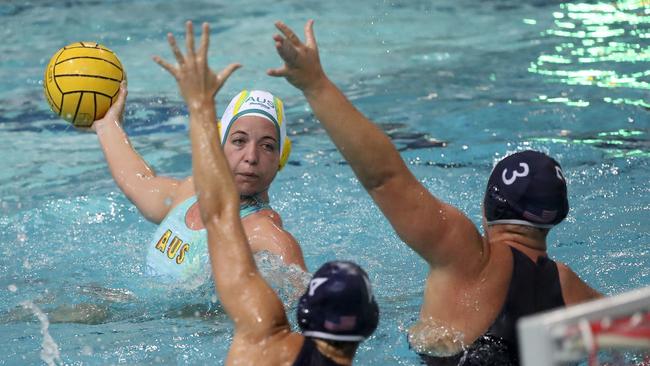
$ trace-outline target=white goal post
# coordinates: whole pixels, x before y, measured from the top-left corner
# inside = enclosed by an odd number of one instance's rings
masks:
[[[621,294],[565,308],[550,311],[522,318],[518,323],[518,334],[521,361],[523,366],[556,366],[588,357],[593,347],[609,347],[620,350],[633,349],[650,349],[649,323],[650,315],[650,286]],[[612,324],[621,323],[620,319],[624,319],[627,332],[618,334],[614,331],[610,333],[605,332],[597,338],[593,337],[592,330],[594,325],[606,330]],[[636,331],[628,331],[638,325],[642,326]]]

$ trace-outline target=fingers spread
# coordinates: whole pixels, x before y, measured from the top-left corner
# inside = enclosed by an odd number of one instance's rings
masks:
[[[172,49],[174,55],[180,66],[184,63],[184,59],[183,55],[179,49],[177,45],[176,41],[174,37],[171,33],[168,33],[167,38],[168,36],[168,42],[170,45]]]
[[[198,51],[198,55],[203,59],[207,59],[207,54],[209,43],[209,26],[207,22],[204,22],[202,26],[202,33],[200,47]]]
[[[153,59],[158,64],[165,69],[176,78],[177,78],[176,71],[175,67],[171,65],[162,59],[158,56],[154,56]]]
[[[300,39],[298,37],[287,25],[282,22],[279,21],[275,23],[277,29],[281,31],[293,45],[297,46],[301,45]]]
[[[313,48],[316,46],[316,42],[313,30],[313,26],[314,22],[313,19],[309,19],[305,25],[305,29],[306,45],[311,48]]]
[[[217,76],[217,78],[223,82],[225,82],[230,76],[233,72],[242,66],[241,64],[237,63],[232,63],[222,70]]]
[[[275,77],[283,77],[289,74],[286,66],[284,66],[280,68],[270,69],[267,70],[267,75]]]
[[[276,50],[280,56],[285,62],[286,64],[295,66],[295,63],[298,57],[299,52],[295,46],[285,39],[281,41],[276,41]]]
[[[191,57],[194,55],[194,36],[193,25],[191,21],[187,21],[186,24],[186,41],[187,55]]]

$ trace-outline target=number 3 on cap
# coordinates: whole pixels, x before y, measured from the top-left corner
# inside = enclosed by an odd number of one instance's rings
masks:
[[[507,168],[503,170],[502,174],[502,178],[503,182],[507,185],[510,185],[514,183],[518,177],[524,177],[528,175],[529,173],[529,167],[527,163],[521,163],[519,164],[523,169],[523,171],[513,170],[512,176],[510,178],[506,178],[506,175],[508,170]]]

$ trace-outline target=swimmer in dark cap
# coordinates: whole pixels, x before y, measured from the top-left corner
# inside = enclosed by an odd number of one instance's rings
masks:
[[[268,71],[269,75],[283,77],[302,91],[315,114],[351,167],[364,187],[388,219],[402,240],[428,262],[429,269],[418,323],[410,329],[409,340],[416,351],[435,356],[425,358],[431,364],[464,364],[505,365],[518,363],[517,354],[516,322],[520,317],[549,309],[586,301],[600,296],[565,265],[548,259],[546,238],[550,228],[562,221],[568,213],[566,183],[560,165],[554,160],[542,153],[530,151],[516,153],[499,162],[490,176],[484,201],[485,220],[483,236],[465,213],[433,196],[412,174],[389,139],[380,129],[357,110],[328,78],[321,68],[312,20],[305,25],[305,43],[282,22],[275,23],[281,34],[274,36],[276,48],[284,63],[282,67]]]
[[[215,123],[215,96],[224,81],[207,66],[208,25],[204,24],[200,47],[195,52],[192,25],[188,21],[187,50],[185,56],[174,46],[174,52],[179,62],[177,66],[167,65],[166,69],[175,77],[189,110],[194,179],[202,220],[208,232],[208,247],[215,284],[224,309],[234,322],[235,329],[233,341],[226,361],[227,365],[350,365],[359,343],[371,335],[378,325],[378,309],[366,273],[352,262],[328,262],[316,271],[299,303],[298,310],[298,322],[303,334],[292,332],[282,303],[258,271],[244,231],[239,213],[239,197],[228,163],[220,146],[218,129]]]

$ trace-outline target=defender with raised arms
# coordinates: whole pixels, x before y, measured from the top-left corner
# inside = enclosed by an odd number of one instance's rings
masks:
[[[190,134],[192,143],[194,180],[202,219],[207,229],[211,264],[216,287],[225,310],[234,323],[235,330],[232,344],[226,361],[226,365],[350,365],[360,342],[372,334],[378,324],[378,309],[366,273],[354,263],[341,261],[328,262],[316,271],[298,305],[298,322],[304,333],[292,333],[282,302],[258,272],[239,214],[239,198],[236,181],[231,174],[229,164],[220,146],[218,129],[214,123],[215,113],[214,97],[223,83],[208,67],[206,57],[209,41],[209,28],[205,22],[199,49],[195,53],[192,22],[188,22],[186,36],[188,41],[186,55],[181,54],[171,36],[170,43],[178,62],[177,67],[158,60],[176,79],[190,112]]]
[[[357,110],[327,77],[321,67],[312,21],[305,24],[305,44],[285,23],[275,23],[281,34],[274,36],[277,51],[285,63],[282,67],[267,71],[270,76],[285,77],[289,82],[302,91],[315,114],[364,187],[388,219],[401,239],[427,261],[429,268],[418,324],[411,329],[410,342],[429,364],[467,364],[504,365],[518,363],[515,325],[519,317],[555,307],[573,304],[601,296],[566,266],[548,259],[546,237],[551,227],[564,219],[568,211],[566,183],[558,163],[543,153],[528,151],[513,154],[497,164],[489,180],[484,201],[484,234],[482,235],[469,218],[456,208],[440,200],[425,188],[409,170],[389,138],[374,124]],[[431,333],[432,328],[445,330]]]

